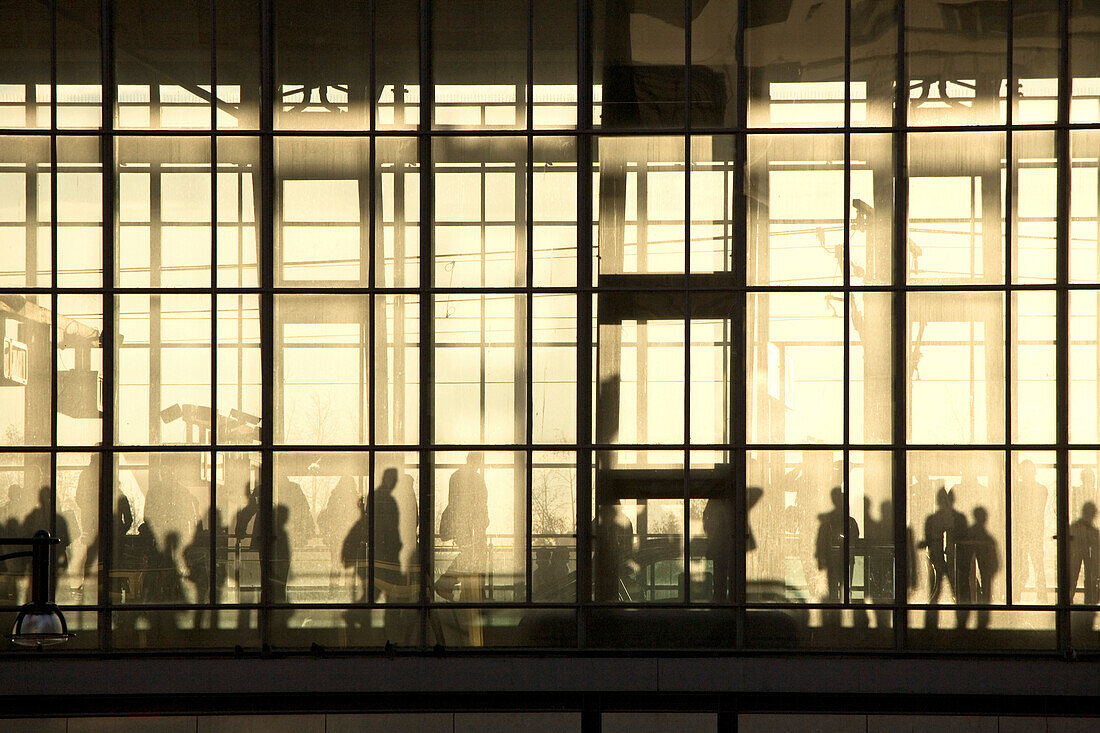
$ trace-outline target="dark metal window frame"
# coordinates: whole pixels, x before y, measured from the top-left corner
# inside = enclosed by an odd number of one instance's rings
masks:
[[[102,125],[97,129],[61,128],[58,124],[57,0],[50,0],[50,129],[5,129],[0,135],[47,136],[50,144],[50,201],[56,213],[59,138],[99,137],[102,180],[103,285],[99,288],[57,287],[58,216],[50,220],[51,280],[50,287],[0,288],[0,292],[47,296],[56,315],[60,295],[100,295],[103,309],[103,446],[57,445],[57,379],[51,379],[50,446],[0,447],[0,453],[49,454],[51,483],[55,485],[60,454],[97,453],[100,473],[100,570],[97,602],[76,608],[98,611],[99,651],[112,651],[112,605],[107,578],[113,552],[111,542],[116,454],[205,451],[215,467],[220,452],[258,452],[261,456],[261,516],[264,557],[272,551],[273,462],[278,451],[366,452],[372,484],[377,453],[415,452],[419,455],[421,589],[417,604],[386,604],[420,611],[420,646],[430,645],[431,575],[434,530],[433,454],[441,450],[499,450],[523,454],[526,499],[525,597],[517,602],[484,604],[489,608],[565,608],[577,611],[576,638],[584,649],[591,610],[610,605],[593,601],[591,556],[595,538],[585,519],[592,516],[594,454],[598,451],[655,448],[684,452],[684,560],[690,559],[688,456],[692,450],[720,450],[729,453],[735,476],[745,477],[748,450],[829,450],[841,452],[847,474],[851,451],[883,451],[893,455],[894,548],[904,547],[908,530],[906,457],[910,451],[1002,451],[1005,459],[1005,604],[973,607],[1055,612],[1058,651],[1071,649],[1071,612],[1095,608],[1073,603],[1068,547],[1070,450],[1100,450],[1100,444],[1069,443],[1069,296],[1072,291],[1097,291],[1097,284],[1069,282],[1070,132],[1100,129],[1100,123],[1069,123],[1071,78],[1069,56],[1071,2],[1058,0],[1060,59],[1057,120],[1049,124],[1014,123],[1014,93],[1008,103],[1005,124],[909,126],[905,0],[896,2],[897,49],[893,121],[887,126],[853,126],[851,116],[851,0],[846,1],[844,125],[794,128],[749,127],[743,30],[750,0],[738,2],[736,124],[728,127],[695,126],[692,119],[692,0],[685,0],[684,118],[682,129],[606,129],[593,125],[594,0],[577,0],[577,127],[535,128],[533,95],[525,94],[524,127],[504,129],[435,128],[433,122],[432,0],[419,0],[419,52],[420,120],[415,129],[377,129],[377,94],[370,94],[368,130],[276,130],[275,0],[257,0],[261,19],[260,129],[217,129],[217,99],[211,99],[209,130],[116,129],[114,0],[100,0],[100,74],[102,82]],[[691,420],[690,400],[684,400],[685,442],[666,445],[600,443],[592,437],[593,298],[618,286],[594,286],[592,226],[595,208],[592,186],[597,138],[621,136],[682,137],[685,148],[685,194],[691,202],[692,138],[711,134],[734,138],[734,194],[744,191],[746,150],[751,136],[816,133],[844,136],[844,200],[851,198],[851,136],[876,133],[892,135],[895,176],[893,277],[891,285],[853,285],[847,267],[840,286],[760,286],[747,284],[743,267],[735,267],[728,282],[700,285],[686,260],[682,284],[655,285],[684,296],[685,345],[691,344],[691,297],[696,293],[717,292],[729,294],[734,310],[731,337],[735,357],[745,343],[746,298],[753,293],[841,292],[846,302],[856,293],[889,293],[892,299],[893,427],[890,444],[851,443],[848,410],[850,333],[844,321],[843,441],[838,444],[764,444],[748,442],[745,432],[746,365],[743,358],[733,358],[728,443],[700,444],[686,440]],[[908,351],[905,300],[908,293],[961,291],[1005,294],[1005,352],[1012,347],[1012,293],[1034,291],[1055,294],[1056,432],[1054,443],[1016,443],[1011,440],[1012,398],[1005,390],[1005,442],[979,445],[927,445],[906,442],[904,368]],[[1015,283],[1012,274],[1013,185],[1006,190],[1004,283],[974,285],[908,284],[905,253],[908,201],[907,150],[909,132],[979,132],[1004,134],[1008,166],[1013,166],[1013,136],[1019,131],[1048,131],[1054,134],[1057,163],[1056,276],[1054,283]],[[275,445],[274,436],[275,295],[294,294],[381,296],[407,294],[419,296],[419,431],[416,443],[378,445],[372,425],[366,445]],[[117,295],[170,293],[211,296],[211,409],[217,411],[217,295],[251,295],[259,298],[262,420],[259,445],[223,444],[215,440],[201,446],[115,446]],[[507,445],[443,444],[434,441],[434,305],[436,296],[458,293],[513,296],[525,299],[526,361],[532,363],[533,296],[547,293],[577,297],[577,438],[572,445],[533,442],[531,372],[526,374],[523,439]],[[129,136],[160,138],[200,137],[209,139],[211,179],[211,287],[173,288],[115,286],[117,211],[116,141]],[[369,143],[370,256],[366,286],[323,288],[275,286],[275,142],[279,137],[364,137]],[[433,283],[433,142],[444,137],[508,137],[525,143],[524,192],[525,282],[515,287],[448,287]],[[1022,450],[1053,451],[1057,467],[1057,603],[1050,606],[1012,602],[1012,452]],[[576,451],[577,603],[537,604],[531,603],[532,459],[537,451]],[[414,287],[384,287],[377,285],[374,214],[377,141],[392,137],[418,140],[420,181],[420,282]],[[542,137],[573,138],[577,155],[577,285],[534,287],[532,186],[536,142]],[[217,180],[219,140],[234,137],[258,138],[260,202],[256,217],[261,254],[258,288],[217,286]],[[737,621],[737,648],[744,646],[745,612],[755,608],[806,607],[794,604],[755,604],[745,601],[745,495],[743,483],[733,486],[734,560],[730,605],[693,602],[686,582],[682,606],[734,609]],[[895,552],[895,602],[876,606],[892,610],[896,651],[907,651],[908,612],[930,606],[903,602],[909,573],[904,552]],[[270,642],[271,609],[344,607],[348,604],[271,604],[267,562],[262,563],[260,604],[218,604],[217,609],[259,608],[259,643]],[[743,262],[748,248],[744,196],[733,196],[733,262]],[[527,0],[526,88],[534,88],[535,0]],[[217,85],[217,2],[210,2],[211,80]],[[1007,3],[1006,75],[1013,89],[1013,3]],[[210,589],[215,588],[216,535],[210,532]],[[691,242],[690,202],[684,219],[684,241]],[[57,372],[56,329],[52,329],[51,367]],[[370,6],[371,48],[377,31],[374,2]],[[1005,358],[1005,384],[1011,384],[1012,359]],[[210,481],[210,506],[217,507],[216,481]],[[373,306],[368,351],[375,354]],[[846,261],[850,219],[843,221]],[[212,607],[213,599],[177,608]],[[851,504],[850,487],[844,486],[845,511]],[[374,405],[375,380],[369,379],[370,405]],[[371,89],[376,90],[375,63],[371,64]],[[684,377],[690,374],[690,352],[687,348]],[[852,600],[846,580],[843,601]]]

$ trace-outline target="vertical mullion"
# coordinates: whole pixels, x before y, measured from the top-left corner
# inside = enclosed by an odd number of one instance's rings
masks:
[[[210,442],[209,501],[207,524],[209,561],[208,578],[209,598],[205,601],[213,604],[217,602],[217,545],[220,528],[220,517],[217,512],[217,446],[220,441],[218,433],[218,334],[217,330],[218,304],[217,297],[218,275],[217,238],[218,228],[218,204],[217,89],[217,0],[210,0],[210,86],[211,90],[210,109],[210,150],[209,154],[211,203],[210,210],[210,246],[211,268],[210,276],[211,294],[211,397],[209,438]],[[211,610],[209,617],[212,629],[216,629],[215,611]]]
[[[98,562],[99,641],[102,651],[109,651],[111,646],[110,571],[113,558],[113,490],[114,456],[110,448],[115,443],[115,309],[112,291],[114,284],[116,223],[115,212],[114,140],[113,135],[116,90],[113,69],[113,29],[111,0],[100,0],[101,28],[100,68],[102,95],[100,146],[102,193],[102,325],[101,340],[103,384],[99,489],[99,536],[100,556]]]
[[[58,180],[57,63],[57,0],[49,0],[50,68],[50,228],[50,310],[51,316],[49,345],[51,350],[50,363],[50,444],[51,448],[50,483],[51,490],[50,529],[51,534],[56,534],[57,494],[57,446],[58,442],[57,425],[57,401],[58,343],[57,339],[58,299],[58,210]]]
[[[526,140],[525,203],[525,216],[524,233],[525,243],[526,307],[525,314],[526,318],[525,427],[526,454],[525,459],[525,546],[524,550],[525,586],[525,601],[532,602],[532,577],[533,514],[532,509],[533,477],[533,355],[534,325],[533,321],[534,291],[533,218],[534,119],[534,30],[535,0],[527,0],[526,53],[526,93],[525,97],[527,136]]]
[[[590,596],[592,561],[591,535],[592,493],[592,314],[593,247],[592,232],[593,197],[593,155],[592,116],[593,112],[591,36],[591,0],[577,0],[577,71],[578,75],[577,116],[578,135],[577,140],[577,284],[578,292],[577,315],[577,469],[576,562],[577,582],[576,586],[578,647],[586,647],[587,606]]]
[[[894,109],[894,140],[895,184],[893,273],[892,342],[893,359],[892,480],[894,567],[894,610],[895,649],[902,650],[907,647],[908,617],[906,607],[909,579],[908,556],[906,446],[907,436],[907,354],[908,350],[906,301],[907,273],[907,212],[908,200],[907,117],[909,84],[905,54],[906,26],[906,0],[897,0],[897,58]]]
[[[275,188],[273,123],[275,90],[274,71],[274,0],[261,0],[261,44],[262,50],[260,116],[261,145],[260,158],[261,211],[258,220],[260,227],[260,282],[261,408],[260,438],[261,448],[261,476],[259,489],[261,544],[261,607],[258,618],[261,648],[268,646],[270,639],[271,615],[271,567],[273,546],[274,448],[274,349],[275,335],[273,290],[275,279],[274,232],[274,198]]]
[[[691,87],[692,65],[692,12],[694,0],[684,0],[685,46],[684,99],[684,178],[685,202],[683,227],[684,243],[684,292],[682,296],[682,305],[684,317],[684,351],[683,418],[684,422],[683,435],[686,448],[683,457],[683,493],[682,516],[683,536],[682,541],[683,563],[681,598],[684,603],[691,603],[690,559],[690,514],[691,492],[690,481],[691,405],[691,306],[690,294],[691,272],[691,181],[692,159],[691,150],[692,102]]]
[[[368,65],[369,86],[367,105],[369,138],[368,143],[368,255],[367,271],[368,309],[368,391],[367,424],[369,452],[368,459],[368,485],[365,489],[367,499],[366,508],[368,515],[368,574],[365,600],[371,603],[375,600],[374,584],[375,560],[375,543],[374,539],[376,467],[377,394],[376,371],[378,345],[376,341],[378,305],[381,301],[382,317],[385,318],[385,299],[377,297],[376,289],[377,267],[376,257],[377,237],[376,219],[379,215],[376,198],[377,194],[376,172],[377,168],[376,107],[377,96],[376,57],[376,3],[371,0],[368,9],[368,32],[369,36]]]
[[[1005,169],[1004,209],[1002,213],[1004,223],[1003,246],[1005,250],[1004,293],[1004,403],[1003,407],[1004,437],[1007,449],[1004,453],[1005,549],[1006,605],[1013,605],[1013,581],[1012,488],[1012,444],[1015,440],[1013,433],[1013,355],[1016,351],[1013,347],[1013,272],[1012,213],[1015,204],[1014,193],[1015,168],[1013,164],[1013,132],[1014,106],[1017,96],[1013,63],[1014,46],[1013,37],[1013,2],[1006,3],[1007,22]]]
[[[1056,430],[1056,455],[1057,573],[1058,577],[1056,622],[1059,650],[1067,651],[1071,642],[1069,605],[1072,599],[1069,568],[1069,503],[1069,373],[1069,261],[1071,157],[1070,134],[1068,129],[1071,93],[1069,24],[1071,8],[1070,0],[1059,0],[1060,55],[1056,144],[1057,172],[1056,275]]]
[[[419,452],[421,495],[419,523],[421,580],[420,599],[422,606],[420,617],[421,644],[426,645],[428,605],[431,601],[432,552],[434,548],[434,525],[432,512],[435,494],[432,477],[433,399],[434,368],[433,349],[434,335],[432,285],[432,218],[433,200],[431,123],[434,113],[434,95],[431,46],[432,0],[420,0],[419,11],[419,59],[420,111],[417,136],[420,165],[420,228],[419,232],[420,284],[419,315],[420,319]]]
[[[738,0],[735,50],[737,79],[736,92],[736,132],[733,142],[733,176],[731,268],[735,290],[730,336],[732,377],[730,407],[731,432],[729,439],[734,446],[745,446],[747,433],[747,391],[748,387],[747,362],[747,256],[747,203],[745,194],[747,154],[747,124],[748,76],[745,64],[745,29],[749,0]],[[735,642],[737,650],[745,647],[747,565],[748,505],[747,451],[744,447],[731,448],[733,504],[731,528],[734,534],[730,544],[734,556],[731,600],[736,606]]]
[[[843,149],[842,254],[843,315],[842,322],[843,333],[842,376],[842,474],[843,509],[842,526],[844,570],[841,599],[844,604],[851,604],[851,570],[853,566],[851,540],[850,429],[850,339],[852,302],[850,252],[851,150],[851,0],[844,0],[844,118]],[[866,559],[864,559],[864,582],[866,586]]]

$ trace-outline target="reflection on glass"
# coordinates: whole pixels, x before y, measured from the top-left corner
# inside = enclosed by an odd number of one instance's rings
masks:
[[[361,2],[314,5],[279,0],[274,7],[276,21],[275,42],[276,84],[275,127],[279,129],[367,129],[370,94],[371,31],[369,4]]]
[[[855,284],[889,284],[893,281],[894,241],[893,223],[895,170],[893,156],[893,140],[889,134],[853,134],[850,139],[850,198],[848,211],[850,283]],[[843,261],[843,248],[838,258],[834,247],[834,258]]]
[[[276,283],[286,285],[367,284],[370,258],[369,241],[370,216],[369,191],[370,166],[369,147],[366,140],[351,138],[280,138],[275,141],[276,191],[275,271]]]
[[[1005,600],[1004,561],[1005,553],[1004,458],[1002,453],[990,451],[974,452],[911,452],[907,458],[909,480],[907,512],[911,529],[917,537],[917,567],[911,571],[910,600],[935,605],[970,604],[1003,604]],[[955,628],[967,628],[972,614],[968,609],[958,608],[948,623]],[[932,607],[924,615],[922,627],[930,630],[940,627],[940,613]],[[978,610],[974,615],[977,629],[989,628],[989,611]]]
[[[461,3],[441,3],[434,6],[432,32],[435,95],[432,120],[435,126],[458,127],[526,127],[527,38],[526,37],[528,4],[493,2],[489,0],[474,0]]]
[[[576,441],[577,362],[577,348],[576,297],[571,295],[535,295],[532,300],[533,314],[531,382],[532,396],[532,441],[538,443],[572,443]]]
[[[682,601],[684,597],[684,550],[685,518],[683,453],[679,451],[601,451],[596,454],[594,552],[595,599],[599,602],[626,604]]]
[[[750,285],[769,285],[840,284],[843,280],[845,249],[843,241],[846,206],[843,200],[844,157],[843,140],[840,136],[820,135],[754,135],[748,139],[748,158],[746,166],[746,195],[748,210],[748,281]]]
[[[4,3],[5,16],[12,19],[18,18],[18,29],[9,29],[0,43],[0,97],[0,128],[50,128],[51,30],[50,5],[27,5],[23,3]]]
[[[540,286],[576,286],[577,252],[577,191],[576,142],[569,138],[540,138],[535,139],[532,178],[532,253],[534,270],[531,274],[532,285]]]
[[[259,299],[257,295],[218,295],[216,299],[217,307],[217,382],[216,391],[217,405],[216,442],[221,443],[259,443],[259,427],[261,412],[261,389]]]
[[[1028,3],[1011,5],[1013,44],[1012,50],[1013,79],[1008,86],[1011,93],[1013,123],[1050,123],[1057,119],[1057,103],[1059,67],[1058,40],[1058,4],[1056,0],[1034,0]],[[1077,47],[1071,43],[1071,54],[1079,53]],[[1073,116],[1073,106],[1071,101],[1071,119]]]
[[[116,140],[117,172],[117,226],[116,283],[121,286],[138,287],[209,286],[211,281],[211,174],[209,141],[198,137],[179,138],[121,137]]]
[[[526,147],[522,138],[447,138],[433,140],[435,197],[434,216],[434,280],[437,286],[447,287],[523,285],[526,281]]]
[[[435,403],[447,408],[435,412],[435,439],[442,443],[510,443],[522,440],[525,432],[526,398],[526,299],[519,296],[463,293],[435,296],[434,321]]]
[[[599,318],[597,368],[599,381],[595,397],[597,441],[603,443],[682,443],[685,439],[684,409],[685,389],[685,346],[684,293],[674,292],[604,293],[599,296]]]
[[[522,600],[525,596],[525,580],[527,556],[525,456],[521,453],[471,451],[435,454],[434,477],[437,499],[433,515],[433,526],[436,530],[433,551],[433,599],[444,602],[477,603]],[[474,608],[439,612],[432,619],[432,634],[450,644],[458,636],[457,645],[482,646],[484,641],[481,611]]]
[[[1056,261],[1055,246],[1057,206],[1057,173],[1055,164],[1054,137],[1051,132],[1013,132],[1013,147],[1011,228],[1012,238],[1012,276],[1014,282],[1031,283],[1048,283],[1054,281]],[[1071,181],[1079,175],[1076,171],[1071,171]],[[1071,253],[1075,246],[1071,241]]]
[[[684,215],[685,205],[684,139],[680,137],[601,137],[598,142],[598,244],[599,272],[600,276],[627,273],[665,272],[684,273],[686,262]]]
[[[51,505],[53,497],[50,487],[50,458],[48,454],[16,453],[0,453],[0,486],[4,500],[0,505],[0,526],[4,537],[22,537],[31,536],[40,529],[49,530],[52,517]],[[8,606],[22,605],[30,600],[30,565],[26,559],[17,558],[5,562],[0,573],[0,602]]]
[[[845,3],[834,0],[807,5],[768,2],[764,0],[750,0],[747,6],[744,55],[751,86],[748,92],[749,123],[753,126],[841,126],[844,120]]]
[[[415,296],[405,295],[375,296],[374,335],[374,368],[375,390],[373,402],[375,442],[379,444],[412,444],[417,441],[419,421],[419,335],[419,299]]]
[[[543,451],[533,453],[530,505],[531,525],[531,600],[536,602],[557,603],[571,603],[576,601],[577,566],[576,547],[576,507],[577,485],[576,455],[568,451]]]
[[[1076,443],[1094,443],[1100,440],[1100,401],[1096,385],[1100,380],[1100,290],[1070,291],[1069,334],[1069,440]]]
[[[736,124],[737,72],[736,48],[738,4],[735,0],[687,0],[691,8],[690,88],[691,108],[691,122],[693,126],[731,126]]]
[[[57,113],[57,125],[63,128],[96,128],[102,124],[100,73],[101,65],[100,53],[101,49],[100,32],[101,6],[94,2],[73,2],[65,4],[64,11],[56,13]]]
[[[894,365],[891,342],[893,299],[889,293],[863,292],[848,294],[849,304],[849,437],[853,443],[889,443],[892,434]]]
[[[211,320],[211,299],[204,295],[120,295],[115,298],[117,332],[115,361],[117,372],[116,387],[116,439],[123,444],[207,443],[211,428],[211,355],[210,342]]]
[[[1000,283],[1004,276],[1004,135],[996,133],[924,133],[909,135],[909,188],[907,268],[909,282],[946,284],[975,282]]]
[[[282,443],[319,444],[366,443],[369,438],[369,378],[374,366],[370,356],[370,299],[353,295],[281,295],[276,297],[275,330],[276,337],[275,356],[275,441]]]
[[[209,534],[205,534],[209,518],[211,469],[209,452],[125,453],[116,457],[113,499],[111,592],[113,601],[120,604],[187,603],[209,604],[210,577]],[[162,623],[174,623],[171,614],[157,617]],[[175,623],[182,623],[184,613],[176,614]]]
[[[22,295],[7,293],[0,295],[0,336],[3,340],[0,364],[0,445],[47,445],[51,442],[50,373],[52,369],[50,358],[52,331],[54,324],[49,295]]]
[[[959,293],[950,294],[928,293],[909,293],[907,304],[908,353],[907,372],[908,435],[912,443],[982,443],[1003,441],[1005,433],[1005,381],[1004,296],[1000,293]]]
[[[1071,163],[1070,178],[1069,265],[1071,282],[1084,283],[1100,283],[1100,212],[1098,212],[1100,169],[1100,135],[1095,131],[1072,131],[1070,135],[1070,147]]]
[[[1100,465],[1100,454],[1093,451],[1072,451],[1070,455],[1069,498],[1069,595],[1072,603],[1095,607],[1100,601],[1100,532],[1097,528],[1097,508],[1100,504],[1100,495],[1097,490],[1097,470]],[[1087,611],[1073,615],[1072,631],[1074,642],[1095,647],[1095,611]]]
[[[376,284],[382,286],[409,287],[419,285],[419,215],[419,168],[415,141],[395,138],[376,140],[376,150],[375,231]]]
[[[735,228],[733,208],[735,179],[734,170],[734,138],[723,136],[696,136],[691,139],[692,162],[690,176],[691,195],[690,208],[690,271],[694,273],[728,271],[732,269]]]
[[[12,137],[0,137],[0,285],[7,287],[34,287],[49,286],[51,277],[50,216],[50,147],[48,138]]]
[[[259,164],[259,144],[255,138],[223,138],[217,139],[217,196],[216,200],[217,222],[217,285],[225,287],[257,286],[259,277],[259,264],[262,260],[259,250],[259,231],[257,225],[256,212],[260,208],[258,168]]]
[[[925,0],[906,2],[906,63],[909,79],[909,123],[916,125],[964,124],[1004,124],[1006,115],[1003,102],[1007,69],[1008,3],[949,4]]]
[[[1072,78],[1070,116],[1071,122],[1100,122],[1100,21],[1100,9],[1090,3],[1079,3],[1070,7],[1069,28],[1070,40],[1069,51],[1070,73]]]
[[[888,126],[893,122],[897,45],[897,11],[896,0],[858,0],[851,4],[849,37],[851,70],[850,103],[850,119],[852,125]]]
[[[645,128],[682,127],[685,121],[685,75],[683,67],[686,57],[685,0],[657,3],[634,3],[623,0],[599,0],[593,9],[596,31],[593,36],[593,56],[594,100],[601,102],[598,115],[595,109],[593,122],[609,128]]]
[[[1055,494],[1056,474],[1056,461],[1054,452],[1013,452],[1011,464],[1012,485],[1011,492],[1012,522],[1012,592],[1014,603],[1051,604],[1056,600],[1057,577],[1056,566],[1057,502]],[[976,597],[981,595],[981,582],[975,589]]]
[[[68,445],[93,445],[102,441],[102,384],[103,380],[102,319],[103,300],[100,295],[58,295],[56,383],[57,387],[57,442]]]
[[[56,176],[57,221],[57,280],[59,286],[76,287],[99,287],[102,283],[102,173],[99,161],[99,140],[91,137],[62,137],[57,140],[58,168]],[[48,217],[49,199],[45,198],[42,202]]]
[[[1012,312],[1011,371],[1012,440],[1024,443],[1052,443],[1056,437],[1056,400],[1055,295],[1049,292],[1035,291],[1019,291],[1011,295]],[[1071,411],[1076,411],[1071,402]]]
[[[57,603],[92,604],[98,602],[98,590],[101,540],[99,529],[100,456],[93,453],[62,453],[57,456],[56,464],[55,535],[63,539],[55,554],[58,575],[55,599]]]
[[[532,72],[534,83],[532,98],[534,107],[532,127],[573,128],[577,123],[577,0],[533,0],[532,7],[534,16],[532,44],[533,58]]]
[[[113,7],[113,24],[117,90],[116,125],[121,128],[185,128],[210,129],[212,120],[211,107],[211,16],[209,0],[183,4],[166,0],[118,0]]]
[[[767,443],[841,442],[843,435],[843,360],[845,297],[835,293],[758,293],[749,297],[747,343],[749,350],[747,397],[749,407],[747,432],[750,442]]]
[[[234,128],[255,129],[259,128],[261,56],[260,8],[248,0],[215,0],[215,52],[217,85],[216,92],[216,126],[220,129]]]

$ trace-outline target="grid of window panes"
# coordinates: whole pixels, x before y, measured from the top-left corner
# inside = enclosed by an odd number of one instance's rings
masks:
[[[1099,649],[1100,541],[1096,479],[1100,458],[1100,3],[1039,0],[993,3],[872,0],[778,3],[761,0],[419,0],[345,0],[318,5],[279,0],[0,0],[5,17],[20,19],[0,44],[0,534],[19,537],[45,527],[60,537],[55,595],[77,637],[70,646],[100,650],[336,647],[643,648]],[[9,563],[0,571],[0,604],[11,612],[29,596],[26,567]]]

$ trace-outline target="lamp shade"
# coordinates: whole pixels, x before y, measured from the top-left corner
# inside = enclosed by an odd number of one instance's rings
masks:
[[[40,604],[31,603],[26,605],[19,611],[10,638],[14,643],[23,646],[41,647],[55,645],[66,641],[73,636],[67,629],[65,620],[59,608],[54,603]]]

